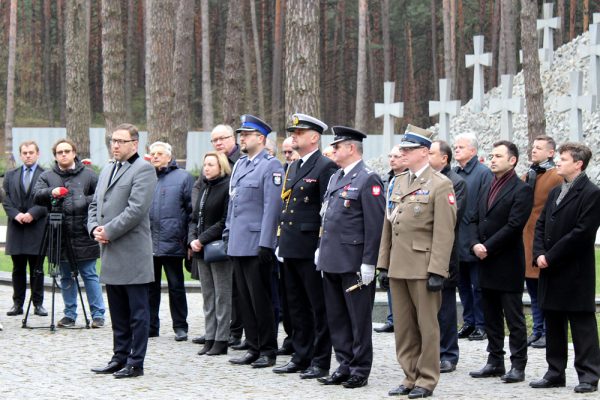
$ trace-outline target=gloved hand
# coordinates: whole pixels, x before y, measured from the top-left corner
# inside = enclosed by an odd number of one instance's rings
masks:
[[[390,288],[389,284],[388,271],[384,269],[380,269],[378,278],[380,286],[382,289],[387,290]]]
[[[275,256],[280,263],[283,263],[284,261],[284,259],[283,258],[279,256],[279,246],[277,246],[275,250]]]
[[[441,291],[443,287],[444,279],[445,278],[437,274],[431,273],[430,273],[428,278],[427,285],[427,290],[433,292]]]
[[[318,264],[319,254],[319,248],[317,248],[314,255],[314,264],[316,265]]]
[[[258,257],[260,263],[263,264],[268,264],[273,262],[273,258],[274,254],[273,255],[273,250],[269,248],[260,246],[259,248]]]
[[[361,278],[362,282],[364,285],[368,285],[374,280],[375,272],[375,266],[373,265],[361,264]]]

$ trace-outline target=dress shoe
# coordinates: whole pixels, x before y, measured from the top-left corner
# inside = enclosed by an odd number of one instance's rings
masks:
[[[466,325],[465,323],[458,332],[458,338],[462,339],[467,338],[475,331],[475,327],[470,325]]]
[[[229,347],[236,346],[240,344],[241,344],[241,339],[240,337],[230,336],[228,343],[228,345]]]
[[[207,356],[226,355],[228,351],[228,341],[215,341],[212,346],[210,350],[206,353]]]
[[[279,356],[284,355],[292,355],[294,352],[294,350],[292,346],[282,346],[282,347],[278,349],[276,354]]]
[[[310,367],[303,371],[299,375],[301,379],[315,379],[324,377],[328,375],[329,374],[329,370],[315,366],[310,366]]]
[[[532,343],[531,346],[533,348],[546,348],[546,336],[544,335],[542,335],[539,339]]]
[[[22,315],[23,313],[23,307],[16,304],[14,304],[11,308],[6,314],[7,316],[11,316]]]
[[[34,308],[34,314],[40,316],[48,316],[48,314],[47,310],[42,306],[44,305],[36,305]]]
[[[524,370],[515,368],[511,368],[508,373],[504,374],[500,379],[506,383],[515,383],[524,381],[525,377],[525,373]]]
[[[440,373],[448,373],[452,372],[456,370],[456,365],[451,362],[446,360],[442,360],[440,363]]]
[[[205,336],[206,335],[201,335],[203,336],[195,337],[192,339],[192,343],[197,344],[205,344],[206,341]]]
[[[157,331],[150,331],[148,336],[150,337],[148,338],[152,338],[159,337],[159,332]]]
[[[542,335],[540,334],[534,333],[529,336],[528,335],[527,341],[527,345],[529,346],[534,342],[538,340]]]
[[[214,340],[206,340],[204,346],[201,350],[199,350],[197,354],[199,355],[203,355],[209,352],[212,348],[214,344]]]
[[[375,328],[373,330],[378,333],[390,333],[394,332],[394,325],[389,323],[390,322],[386,322],[383,326]]]
[[[500,377],[506,373],[504,365],[497,365],[497,366],[490,364],[486,364],[481,370],[469,372],[469,375],[474,378]]]
[[[574,390],[577,393],[587,393],[596,392],[597,390],[597,383],[595,384],[588,383],[586,382],[582,382],[575,387]]]
[[[237,345],[233,345],[230,347],[234,350],[247,350],[249,349],[249,345],[245,339],[244,341]]]
[[[348,388],[350,389],[362,387],[367,385],[368,383],[368,377],[364,377],[353,375],[349,377],[349,379],[341,383],[344,388]]]
[[[229,362],[236,365],[249,365],[255,361],[259,358],[259,355],[248,352],[247,353],[242,356],[243,357],[234,358],[230,359]]]
[[[306,369],[297,364],[292,361],[291,361],[286,364],[282,366],[277,367],[273,369],[273,372],[279,374],[294,373],[302,371]]]
[[[389,396],[401,396],[408,395],[412,390],[412,389],[405,386],[406,385],[400,384],[397,388],[391,389],[388,393]]]
[[[479,328],[478,328],[474,331],[468,336],[468,340],[473,341],[481,341],[487,339],[487,336],[484,330]]]
[[[552,388],[565,387],[566,385],[565,379],[552,380],[544,379],[546,378],[541,378],[541,379],[530,382],[529,386],[533,388]]]
[[[120,370],[123,368],[123,364],[121,364],[115,361],[110,361],[105,367],[93,368],[92,367],[91,371],[98,374],[110,374]]]
[[[322,377],[317,379],[318,382],[323,384],[324,385],[339,385],[341,384],[350,378],[350,375],[340,373],[336,370],[331,376],[327,377]]]
[[[407,397],[410,399],[420,398],[424,398],[432,396],[433,392],[427,389],[417,386],[415,386],[410,392]]]
[[[123,378],[131,378],[141,376],[145,375],[144,374],[143,368],[130,365],[126,365],[125,367],[113,373],[113,376],[118,379]]]
[[[266,368],[275,365],[276,359],[276,357],[272,356],[271,357],[264,355],[263,355],[256,359],[253,363],[252,361],[251,366],[254,368]]]
[[[188,335],[186,330],[182,329],[176,329],[175,332],[175,341],[187,341],[188,339]]]

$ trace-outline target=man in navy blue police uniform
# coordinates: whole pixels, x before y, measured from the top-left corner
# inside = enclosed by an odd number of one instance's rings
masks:
[[[245,115],[241,117],[242,125],[235,132],[239,133],[241,150],[245,155],[241,157],[234,166],[230,183],[230,198],[225,230],[223,234],[224,240],[228,241],[228,254],[232,259],[237,288],[239,292],[242,318],[249,349],[244,356],[230,360],[232,364],[243,365],[250,364],[257,369],[275,365],[277,343],[274,328],[274,314],[271,299],[271,277],[274,260],[274,250],[276,246],[276,233],[278,217],[282,204],[280,196],[283,178],[283,169],[280,162],[265,150],[266,137],[271,131],[270,126],[258,118],[251,115]]]
[[[362,142],[366,134],[348,127],[335,126],[331,128],[335,136],[333,145],[335,162],[341,167],[330,179],[322,210],[322,229],[320,245],[315,254],[317,269],[323,272],[323,283],[328,323],[333,347],[340,367],[330,376],[317,379],[325,385],[342,385],[347,388],[357,388],[367,385],[373,359],[372,338],[372,311],[375,289],[374,277],[378,254],[384,215],[385,199],[382,182],[378,174],[368,169],[362,159]]]
[[[284,259],[282,274],[293,333],[292,340],[294,352],[290,362],[273,370],[276,373],[292,373],[299,372],[302,379],[321,378],[329,373],[331,354],[331,343],[327,321],[321,274],[316,269],[313,256],[318,244],[320,224],[320,208],[330,177],[338,169],[335,163],[320,153],[319,148],[320,136],[328,125],[313,117],[302,114],[293,114],[292,123],[287,129],[291,134],[292,148],[299,153],[300,159],[292,163],[287,172],[282,193],[284,204],[280,216],[278,256]]]

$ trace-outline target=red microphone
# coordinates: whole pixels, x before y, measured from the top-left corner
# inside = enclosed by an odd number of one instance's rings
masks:
[[[53,189],[52,194],[52,196],[55,198],[62,198],[66,196],[69,192],[69,190],[65,187],[58,187],[58,193],[57,195]]]

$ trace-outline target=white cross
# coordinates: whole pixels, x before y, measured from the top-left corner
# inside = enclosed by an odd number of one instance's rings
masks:
[[[554,48],[553,43],[553,34],[552,30],[560,29],[560,17],[552,17],[553,13],[553,3],[544,3],[543,8],[543,18],[537,20],[537,30],[543,30],[543,44],[542,49],[546,51],[539,53],[541,63],[544,64],[544,68],[549,68],[553,59],[553,52]]]
[[[465,55],[465,63],[467,68],[473,66],[474,70],[472,105],[472,109],[475,113],[481,111],[483,104],[484,89],[483,66],[492,66],[492,53],[483,53],[484,49],[484,36],[479,35],[473,37],[474,54],[469,55]]]
[[[590,56],[590,67],[588,79],[589,92],[596,97],[598,107],[598,97],[600,94],[600,24],[595,23],[590,25],[589,30],[589,37],[588,46],[580,48],[580,54],[584,57]]]
[[[490,99],[490,112],[494,114],[501,112],[501,139],[511,141],[513,131],[512,114],[517,113],[523,113],[524,105],[523,97],[512,97],[513,83],[513,75],[502,75],[501,80],[502,89],[501,98],[494,98]]]
[[[398,102],[394,103],[395,82],[384,82],[384,103],[375,103],[375,107],[374,114],[375,118],[384,117],[383,132],[383,152],[384,154],[390,151],[394,145],[393,140],[394,142],[393,122],[392,117],[400,118],[403,117],[404,107],[403,102]]]
[[[600,23],[600,13],[594,13],[593,16],[593,24],[595,24]]]
[[[570,111],[570,140],[578,142],[582,142],[582,135],[583,131],[582,124],[582,109],[591,112],[595,107],[595,97],[591,95],[585,96],[582,95],[582,87],[583,73],[578,70],[570,71],[570,95],[558,98],[556,110],[560,112]]]
[[[439,79],[439,85],[440,101],[429,101],[429,116],[439,115],[439,139],[447,141],[449,136],[450,120],[450,115],[454,116],[459,113],[460,105],[460,101],[456,100],[450,100],[451,83],[450,79]]]

